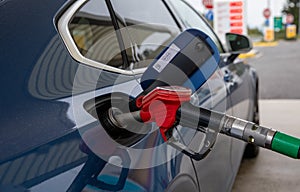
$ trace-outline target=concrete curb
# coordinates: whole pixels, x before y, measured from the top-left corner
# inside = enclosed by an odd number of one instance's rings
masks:
[[[278,45],[278,41],[274,41],[272,42],[253,42],[253,46],[256,47],[273,47]]]
[[[258,50],[254,49],[253,49],[247,53],[241,54],[237,57],[241,59],[251,58],[255,57],[259,52]]]

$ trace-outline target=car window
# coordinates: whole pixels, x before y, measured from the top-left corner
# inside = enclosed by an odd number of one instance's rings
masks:
[[[117,36],[106,2],[102,0],[91,0],[82,6],[74,15],[69,23],[69,30],[77,48],[82,56],[97,62],[121,69],[136,69],[143,68],[150,64],[153,58],[155,58],[162,50],[168,44],[181,32],[174,19],[165,5],[162,0],[110,0],[113,6],[113,10],[116,17],[124,45],[124,50],[120,50],[120,45]],[[126,63],[129,63],[129,67],[126,65],[121,53],[122,51],[126,51]]]
[[[162,50],[165,46],[169,44],[180,32],[180,30],[174,19],[165,5],[162,0],[111,0],[114,10],[117,16],[121,17],[122,22],[124,22],[126,26],[126,30],[130,37],[132,51],[132,55],[128,55],[128,57],[132,57],[133,64],[132,68],[135,69],[146,67]]]
[[[75,14],[69,24],[69,29],[72,37],[78,49],[83,56],[89,59],[118,68],[124,69],[123,62],[121,52],[118,41],[112,21],[107,7],[105,1],[101,0],[91,0],[81,7]]]
[[[183,25],[187,28],[195,28],[200,30],[209,35],[217,46],[221,54],[224,52],[222,45],[219,40],[218,38],[206,22],[201,18],[197,12],[193,9],[185,2],[181,0],[167,0],[167,1],[175,11],[176,14]]]

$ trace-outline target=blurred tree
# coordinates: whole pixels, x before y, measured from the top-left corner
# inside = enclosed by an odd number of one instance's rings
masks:
[[[263,34],[261,30],[260,31],[258,27],[254,28],[249,28],[248,26],[248,35],[251,36],[263,36]]]
[[[299,12],[300,0],[287,0],[287,2],[284,7],[282,12],[286,14],[290,13],[291,14],[294,16],[294,22],[292,23],[296,24],[298,30],[299,24]]]

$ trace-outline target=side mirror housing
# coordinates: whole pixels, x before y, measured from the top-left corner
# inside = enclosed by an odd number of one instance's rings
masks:
[[[248,52],[253,48],[252,43],[252,41],[246,36],[238,34],[231,33],[227,33],[225,34],[226,40],[226,44],[228,48],[230,53],[235,54],[247,53]]]

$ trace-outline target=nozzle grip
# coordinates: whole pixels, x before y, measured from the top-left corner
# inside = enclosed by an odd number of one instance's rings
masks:
[[[296,159],[300,159],[300,139],[290,136],[280,132],[276,132],[273,139],[271,147],[272,150]]]

